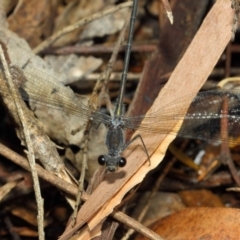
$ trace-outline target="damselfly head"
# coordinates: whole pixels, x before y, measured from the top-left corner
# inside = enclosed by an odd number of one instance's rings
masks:
[[[126,164],[126,159],[123,157],[118,157],[120,156],[116,157],[107,155],[100,155],[98,158],[98,163],[101,165],[106,165],[106,169],[107,167],[108,171],[113,172],[117,170],[119,166],[120,167],[124,167]]]

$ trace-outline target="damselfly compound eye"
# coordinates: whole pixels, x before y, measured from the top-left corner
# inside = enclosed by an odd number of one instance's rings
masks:
[[[98,161],[99,165],[103,165],[101,166],[105,165],[106,161],[103,155],[101,155],[98,157]]]
[[[119,162],[119,167],[124,167],[126,164],[126,159],[123,157],[122,156]]]

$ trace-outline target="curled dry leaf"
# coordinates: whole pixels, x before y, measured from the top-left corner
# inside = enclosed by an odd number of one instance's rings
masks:
[[[240,220],[240,210],[232,208],[187,208],[164,218],[152,225],[151,229],[157,233],[161,236],[166,240],[180,240],[178,239],[191,240],[212,240],[239,239],[240,232],[239,228]],[[147,238],[141,237],[137,237],[136,240],[142,240]]]
[[[231,38],[232,16],[231,3],[224,0],[218,0],[215,4],[204,20],[199,30],[177,66],[171,76],[165,87],[161,92],[148,113],[155,112],[174,100],[180,99],[184,95],[188,93],[197,93],[211,72],[226,46]],[[155,152],[149,152],[151,159],[151,164],[147,161],[145,153],[140,149],[138,141],[131,144],[136,148],[131,152],[128,148],[124,154],[129,160],[126,167],[112,174],[110,173],[103,181],[84,204],[78,213],[76,226],[72,228],[70,224],[60,238],[66,240],[85,224],[87,223],[90,231],[112,212],[115,207],[119,204],[128,191],[141,182],[147,173],[158,165],[162,160],[168,146],[175,137],[171,134],[151,134],[144,132],[136,132],[136,134],[141,134],[147,148],[155,146]],[[182,123],[179,121],[175,127],[173,123],[172,130]],[[182,109],[182,114],[188,110],[186,105],[186,109]],[[173,94],[169,94],[171,89]]]

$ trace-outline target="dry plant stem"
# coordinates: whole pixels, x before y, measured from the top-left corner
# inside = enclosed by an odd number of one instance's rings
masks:
[[[30,167],[33,180],[33,184],[37,205],[38,213],[37,217],[38,223],[38,228],[39,238],[40,240],[44,240],[45,239],[44,228],[44,219],[43,200],[41,196],[41,194],[39,180],[36,170],[35,163],[35,159],[34,152],[30,136],[28,129],[26,120],[21,107],[16,96],[16,90],[10,73],[8,67],[3,51],[1,44],[0,47],[0,56],[4,71],[7,80],[7,84],[9,87],[9,92],[10,92],[16,107],[16,110],[20,119],[22,125],[26,143],[28,149],[27,158],[28,156],[29,165]]]
[[[226,163],[227,164],[233,178],[239,187],[240,187],[240,179],[238,175],[238,173],[231,157],[231,156],[228,144],[225,142],[224,141],[221,145],[221,155],[223,159],[224,163]],[[221,119],[221,138],[223,139],[227,139],[229,138],[228,133],[228,118],[226,117]],[[223,104],[222,110],[223,114],[227,115],[229,110],[228,107],[228,100],[229,99],[225,98]]]
[[[240,188],[238,187],[230,187],[232,188],[228,188],[225,190],[230,191],[240,192]]]
[[[79,180],[78,191],[77,195],[76,202],[74,209],[72,220],[72,225],[74,226],[76,223],[76,218],[79,207],[81,205],[82,197],[84,189],[84,185],[85,173],[88,168],[87,165],[87,151],[89,138],[88,133],[90,132],[87,132],[86,136],[85,134],[85,140],[82,142],[84,142],[83,157],[81,169],[81,172]],[[89,127],[90,129],[90,126]]]
[[[132,5],[132,1],[127,1],[129,2],[126,2],[110,8],[106,10],[99,13],[94,14],[91,16],[87,18],[85,18],[79,21],[72,25],[66,27],[56,33],[44,41],[33,50],[35,54],[39,54],[41,52],[49,46],[59,38],[64,35],[77,29],[84,25],[102,17],[113,13],[127,7],[131,7]]]
[[[69,46],[58,48],[51,48],[47,50],[46,51],[47,54],[55,54],[64,55],[73,53],[83,55],[85,54],[88,55],[94,54],[92,55],[104,53],[102,54],[104,54],[113,52],[114,46],[106,46],[102,44],[94,44],[96,45],[89,46],[85,46],[79,45]],[[141,44],[133,46],[132,47],[132,52],[144,52],[149,53],[154,52],[157,48],[157,43],[154,44],[154,42],[152,43]],[[124,52],[125,50],[124,46],[123,46],[120,48],[120,52]]]
[[[144,226],[137,221],[129,217],[128,216],[121,212],[116,212],[114,211],[111,215],[116,219],[121,222],[123,222],[124,220],[125,225],[126,225],[131,228],[133,228],[138,232],[142,234],[148,238],[148,239],[157,240],[164,240],[163,238],[154,232]]]
[[[58,188],[71,195],[76,196],[77,192],[77,188],[76,186],[65,181],[58,177],[54,174],[43,168],[40,165],[36,164],[36,169],[38,176],[57,187]],[[21,156],[7,147],[0,143],[0,154],[26,170],[30,172],[31,171],[28,163],[27,159]],[[87,198],[86,194],[84,193],[82,197],[83,200],[85,201]]]
[[[230,152],[229,155],[227,157],[227,164],[233,178],[239,187],[240,187],[240,179],[238,175],[238,172],[235,166],[231,157]]]
[[[76,196],[78,190],[77,186],[76,186],[65,181],[58,177],[54,174],[44,169],[36,163],[36,169],[38,176],[47,181],[67,193],[73,195],[71,196]],[[154,234],[151,235],[157,235],[150,230],[138,223],[134,220],[123,213],[119,212],[114,212],[111,216],[115,218],[117,220],[125,224],[134,229],[138,232],[138,228],[139,228],[145,233],[141,233],[146,237],[150,235],[149,234],[148,232],[150,231]],[[28,164],[26,159],[0,143],[0,154],[5,157],[27,170],[30,171],[30,169],[29,164]],[[84,192],[83,191],[82,198],[83,201],[87,201],[89,195],[88,195]],[[136,230],[136,224],[138,227]],[[145,234],[146,232],[147,236]]]
[[[91,81],[95,81],[99,79],[100,79],[100,74],[96,73],[94,73],[87,75],[83,80]],[[141,73],[128,73],[128,81],[134,81],[139,80],[140,76],[141,78]],[[110,81],[120,81],[121,79],[121,73],[119,72],[113,72],[110,77]]]

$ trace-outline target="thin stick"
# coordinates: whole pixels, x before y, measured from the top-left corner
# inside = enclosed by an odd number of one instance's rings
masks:
[[[87,151],[89,138],[88,133],[89,135],[89,131],[87,131],[85,135],[83,140],[84,144],[83,153],[83,158],[81,168],[81,172],[79,180],[78,190],[75,204],[74,211],[72,217],[72,226],[75,226],[76,222],[76,218],[79,207],[81,205],[82,197],[84,190],[84,185],[85,173],[88,168],[87,165]],[[86,128],[90,128],[89,123],[88,123]]]
[[[50,54],[65,55],[73,53],[82,55],[86,54],[87,55],[92,55],[90,54],[97,55],[102,54],[111,53],[114,51],[115,45],[107,45],[107,46],[103,44],[95,44],[90,46],[76,45],[71,46],[55,47],[57,48],[52,47],[45,51],[46,54]],[[143,53],[144,52],[149,53],[153,52],[157,50],[157,42],[153,41],[145,43],[140,43],[134,46],[133,44],[132,48],[132,52],[139,52]],[[125,52],[125,47],[121,46],[119,51],[121,52]],[[128,17],[125,18],[128,19]]]
[[[124,222],[124,224],[142,234],[148,238],[148,239],[157,240],[164,240],[163,238],[143,225],[137,221],[133,219],[121,212],[116,212],[114,211],[111,215],[116,219],[121,222]]]
[[[38,164],[36,164],[36,169],[38,176],[57,187],[58,188],[71,195],[75,196],[77,193],[77,186],[61,179],[53,173],[48,171],[43,168]],[[0,154],[26,170],[30,172],[31,170],[28,163],[27,159],[18,154],[10,149],[4,145],[0,143]],[[82,198],[84,201],[88,198],[84,192]]]
[[[37,205],[38,213],[37,217],[38,223],[38,228],[39,238],[40,240],[44,240],[45,239],[44,228],[44,219],[43,200],[41,196],[40,186],[38,176],[36,170],[35,163],[35,159],[34,152],[30,136],[27,125],[27,122],[24,115],[21,107],[19,103],[18,102],[16,90],[10,73],[8,67],[3,51],[1,44],[0,46],[0,57],[5,75],[7,80],[7,84],[15,105],[16,106],[16,110],[20,119],[22,125],[26,143],[28,149],[28,153],[27,155],[32,176],[33,180],[33,184]]]
[[[238,175],[238,172],[235,166],[231,156],[229,147],[227,143],[223,141],[221,145],[221,159],[223,163],[228,165],[230,172],[233,178],[239,187],[240,187],[240,179]],[[221,112],[226,116],[226,117],[221,118],[221,138],[223,139],[227,139],[229,138],[228,129],[228,118],[227,118],[229,112],[228,99],[226,96],[223,101],[223,104]]]
[[[39,54],[41,52],[62,36],[79,28],[84,25],[102,17],[113,13],[127,7],[133,6],[131,1],[127,1],[129,2],[126,2],[110,8],[106,10],[99,13],[94,14],[91,16],[87,18],[85,18],[79,21],[72,25],[66,27],[54,34],[50,37],[44,41],[40,44],[33,50],[35,54]]]

